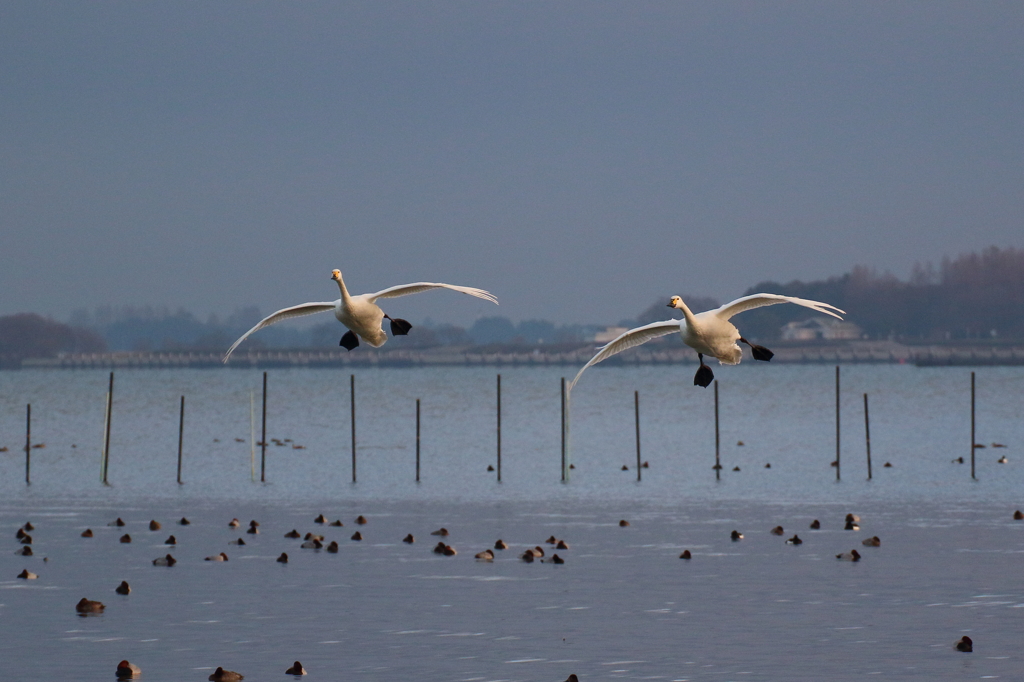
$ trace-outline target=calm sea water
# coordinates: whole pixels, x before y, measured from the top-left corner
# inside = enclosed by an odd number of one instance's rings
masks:
[[[250,453],[250,392],[255,395],[258,439],[261,373],[247,370],[117,372],[108,487],[99,482],[106,371],[0,372],[0,504],[0,524],[9,545],[0,555],[0,677],[52,680],[109,680],[122,657],[142,666],[145,680],[204,680],[217,665],[242,672],[248,680],[277,679],[298,658],[315,679],[521,680],[620,679],[709,680],[1020,679],[1022,662],[1024,525],[1010,517],[1024,502],[1019,455],[1024,429],[1024,368],[985,368],[977,371],[977,440],[1008,447],[978,449],[977,482],[952,458],[970,455],[970,370],[851,365],[842,368],[842,482],[836,483],[833,367],[746,365],[716,369],[720,383],[723,480],[715,482],[713,393],[692,386],[692,367],[599,368],[588,372],[572,395],[572,481],[560,484],[559,380],[565,369],[503,369],[503,483],[485,470],[495,459],[495,369],[385,369],[357,372],[358,484],[351,483],[348,373],[302,370],[269,372],[268,436],[300,444],[268,448],[267,483],[253,483]],[[517,556],[552,535],[567,540],[566,564],[524,563]],[[304,549],[283,534],[290,529],[319,532],[342,545],[338,554]],[[186,395],[184,486],[175,483],[179,396]],[[862,395],[870,393],[874,479],[866,481]],[[24,408],[33,405],[33,433],[32,486],[24,484]],[[643,481],[636,482],[633,390],[640,391]],[[415,398],[422,399],[422,482],[415,483]],[[32,520],[35,556],[18,556],[15,530]],[[101,616],[79,618],[73,606],[83,596],[108,604]],[[472,559],[500,536],[512,546],[490,564]],[[442,525],[459,555],[445,558],[430,552]],[[964,633],[975,639],[975,653],[962,655],[951,646]],[[846,512],[862,515],[861,531],[842,531]],[[169,550],[180,562],[170,569],[150,564]],[[346,524],[337,529],[312,523],[319,512]],[[833,558],[855,547],[865,556],[857,564]],[[250,518],[261,521],[260,536],[243,533]],[[132,583],[131,596],[113,593],[121,579]],[[24,567],[40,575],[36,581],[14,579]],[[202,560],[223,550],[231,559],[224,564]],[[881,548],[862,547],[862,538],[880,536]],[[806,541],[800,547],[783,544],[795,532]],[[129,524],[123,529],[106,526],[118,516]],[[728,539],[733,528],[746,534],[740,543]],[[785,527],[785,538],[768,533],[775,524]],[[186,528],[173,523],[184,514],[194,522]],[[283,551],[292,558],[286,566],[273,561]]]

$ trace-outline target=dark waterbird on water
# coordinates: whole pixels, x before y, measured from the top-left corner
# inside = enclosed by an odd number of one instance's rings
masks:
[[[711,368],[704,364],[704,355],[717,358],[721,364],[735,365],[740,363],[743,354],[738,342],[749,345],[755,360],[770,361],[774,354],[766,348],[752,344],[743,337],[729,319],[740,312],[760,307],[784,303],[791,303],[812,309],[839,319],[846,312],[825,303],[775,294],[760,293],[737,299],[716,309],[693,314],[679,296],[672,296],[667,306],[683,312],[684,318],[657,322],[626,331],[601,349],[579,372],[568,387],[569,392],[587,368],[612,356],[658,337],[678,332],[685,344],[697,351],[700,365],[694,378],[694,384],[707,388],[715,377]]]
[[[497,299],[490,293],[481,289],[440,283],[420,282],[395,286],[371,294],[351,295],[346,288],[340,270],[334,269],[330,278],[338,283],[342,298],[332,302],[314,302],[301,304],[280,310],[266,317],[232,344],[222,360],[226,363],[234,350],[251,334],[265,327],[286,319],[318,313],[332,311],[337,320],[350,330],[341,338],[340,345],[348,350],[356,348],[361,338],[375,348],[385,344],[387,337],[382,327],[384,318],[389,320],[392,335],[406,335],[413,326],[406,320],[391,318],[376,304],[377,300],[405,296],[439,288],[447,289],[477,297],[498,304]]]

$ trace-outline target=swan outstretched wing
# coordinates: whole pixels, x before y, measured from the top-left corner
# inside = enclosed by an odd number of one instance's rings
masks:
[[[419,293],[438,288],[443,288],[466,294],[498,304],[498,300],[490,293],[481,289],[441,283],[420,282],[390,287],[381,291],[367,295],[367,300],[374,302],[380,298],[392,298]]]
[[[829,304],[806,299],[766,293],[759,293],[753,295],[742,297],[722,306],[713,312],[721,319],[726,320],[741,312],[755,308],[783,303],[791,303],[812,309],[818,312],[832,316],[838,319],[843,319],[839,314],[846,314],[844,311]]]
[[[614,355],[658,337],[681,331],[685,325],[685,321],[672,319],[653,323],[627,331],[600,349],[597,353],[577,374],[566,390],[570,392],[586,369]]]
[[[338,302],[309,302],[280,310],[266,317],[234,342],[223,357],[222,362],[226,363],[232,353],[248,336],[265,327],[276,323],[285,319],[334,310]]]

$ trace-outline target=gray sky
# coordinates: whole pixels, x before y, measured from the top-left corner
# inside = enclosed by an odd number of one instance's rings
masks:
[[[615,322],[675,293],[730,299],[761,280],[821,279],[862,263],[906,277],[913,264],[996,245],[1024,247],[1024,3],[1016,2],[314,2],[32,2],[0,3],[0,315],[31,310],[64,319],[75,308],[128,304],[182,306],[201,315],[256,304],[265,312],[305,301],[337,298],[329,270],[339,267],[355,292],[424,279],[482,287],[499,296],[502,306],[437,291],[389,303],[392,313],[468,325],[481,314],[571,322]]]

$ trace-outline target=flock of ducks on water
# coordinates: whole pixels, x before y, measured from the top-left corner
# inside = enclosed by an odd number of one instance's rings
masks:
[[[557,553],[546,559],[546,551],[539,545],[525,550],[519,557],[523,562],[530,563],[538,560],[543,563],[564,564],[564,560]],[[299,548],[319,550],[324,547],[324,536],[309,532],[304,536],[294,529],[284,534],[284,538],[305,540]],[[105,613],[105,603],[83,597],[75,606],[76,612],[83,617]],[[18,529],[15,537],[23,547],[16,554],[30,556],[33,539],[30,533],[36,527],[29,521]],[[474,558],[480,562],[494,562],[498,552],[509,549],[509,544],[498,538],[494,546],[476,554]],[[140,667],[123,659],[117,666],[116,674],[119,679],[131,679],[141,675]],[[219,682],[227,682],[244,679],[241,674],[218,667],[208,680]],[[848,513],[845,518],[844,531],[859,531],[861,518],[856,514]],[[457,556],[456,550],[441,539],[431,551],[446,556]],[[857,549],[835,555],[839,561],[858,562],[863,558]],[[565,551],[570,547],[566,541],[552,535],[544,542],[555,549]],[[154,566],[172,567],[177,562],[170,553],[152,560]],[[956,651],[973,652],[973,643],[970,637],[965,636],[955,644]],[[339,519],[331,522],[321,513],[314,519],[314,523],[336,527],[345,526]],[[300,661],[295,661],[294,665],[284,672],[289,675],[306,675]],[[114,590],[118,595],[128,596],[132,591],[127,581],[122,581]],[[882,542],[877,535],[863,540],[861,546],[879,548]],[[225,552],[206,557],[205,561],[224,562],[230,560]],[[246,533],[257,536],[260,532],[260,523],[252,519]],[[38,575],[25,569],[16,578],[27,580],[39,579]],[[445,526],[431,532],[432,536],[446,538],[451,534]],[[745,539],[739,530],[732,530],[729,538],[735,543]],[[786,532],[779,524],[768,532],[774,536],[783,536]],[[805,542],[795,533],[785,544],[799,545]],[[150,520],[148,527],[150,531],[161,530],[161,524],[155,520]],[[689,549],[683,551],[679,558],[688,561],[694,557]],[[812,530],[821,530],[821,522],[817,518],[808,526]],[[107,525],[115,527],[124,527],[125,523],[120,517]],[[338,553],[337,541],[325,547],[327,552]],[[1024,520],[1024,512],[1017,510],[1012,515],[1013,520]],[[402,541],[407,544],[415,544],[415,538],[410,532]],[[236,518],[227,524],[234,529],[241,527],[241,522]],[[361,527],[369,522],[361,515],[354,521]],[[84,538],[95,537],[90,528],[79,534]],[[192,525],[185,516],[176,523],[182,526]],[[630,527],[630,522],[622,518],[618,523],[618,527]],[[282,553],[276,562],[288,563],[287,553]],[[356,541],[362,540],[361,532],[357,531],[350,539]],[[240,537],[230,542],[236,545],[245,545],[244,540]],[[127,534],[120,538],[121,543],[131,541]],[[177,544],[172,534],[166,544]],[[566,682],[577,681],[576,675],[571,675]]]
[[[699,366],[693,383],[706,388],[713,381],[714,375],[710,367],[704,364],[704,356],[717,358],[721,364],[738,365],[743,357],[739,342],[749,346],[755,360],[770,361],[774,354],[769,349],[750,343],[729,320],[739,313],[756,308],[784,303],[796,304],[839,319],[845,311],[823,302],[769,293],[760,293],[742,297],[713,310],[693,313],[679,296],[672,296],[667,306],[683,313],[683,319],[672,319],[649,324],[626,331],[606,345],[580,370],[566,390],[571,391],[586,369],[612,356],[656,338],[678,332],[683,342],[698,353]],[[323,312],[333,312],[336,319],[349,330],[341,338],[339,345],[349,350],[356,348],[361,340],[376,348],[388,341],[382,323],[387,318],[393,336],[407,335],[412,326],[408,321],[388,316],[377,304],[377,300],[399,297],[441,288],[466,294],[498,304],[497,298],[486,290],[442,283],[422,282],[395,286],[370,294],[350,295],[339,269],[333,269],[330,279],[338,283],[340,298],[332,302],[308,302],[276,311],[262,320],[233,343],[222,359],[226,363],[239,344],[258,330],[286,319]]]

